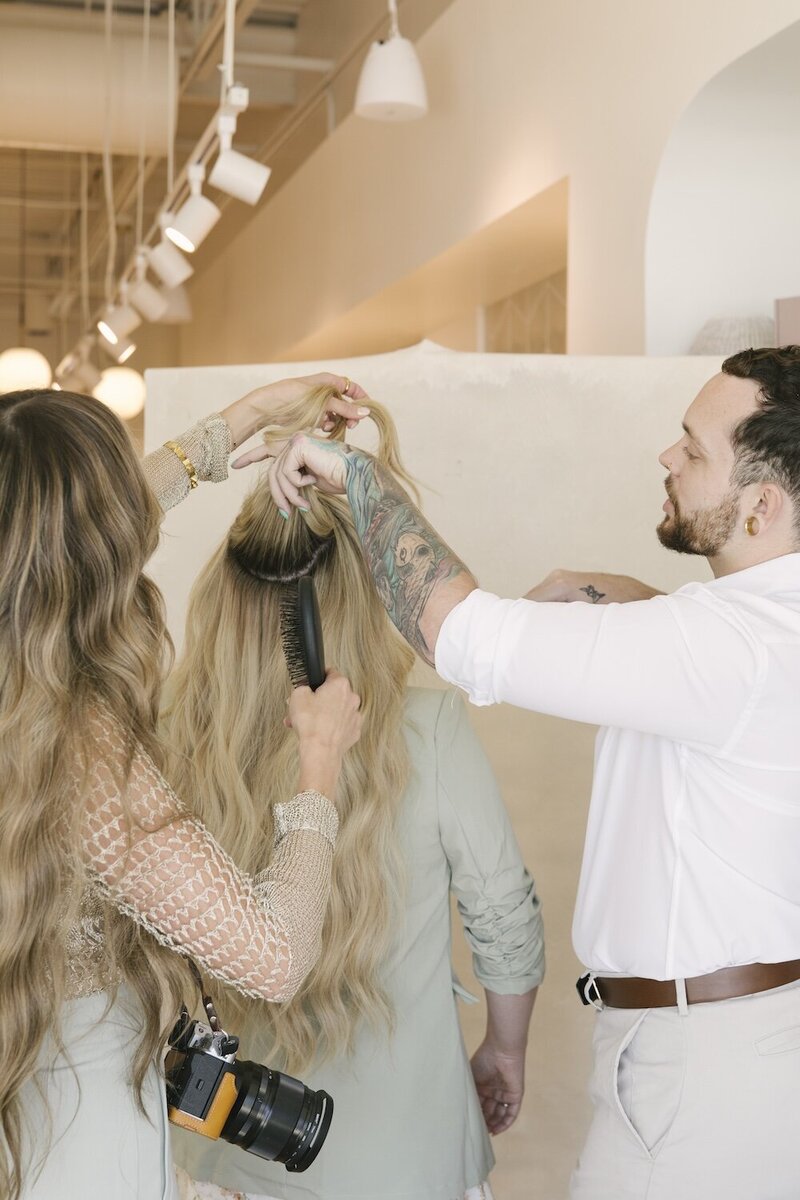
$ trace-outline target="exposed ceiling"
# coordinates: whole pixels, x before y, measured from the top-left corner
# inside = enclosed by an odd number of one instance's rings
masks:
[[[360,66],[367,44],[386,29],[386,0],[237,0],[236,79],[250,89],[250,106],[238,122],[236,148],[271,165],[272,175],[264,199],[268,199],[350,109]],[[93,311],[103,298],[107,268],[108,234],[101,154],[3,144],[0,139],[0,327],[7,329],[21,311],[21,297],[26,294],[26,323],[31,340],[41,333],[47,311],[61,298],[61,341],[70,341],[85,325],[80,286],[81,171],[88,176],[88,307]],[[176,42],[179,57],[178,106],[175,151],[176,166],[180,169],[219,105],[224,0],[176,0]],[[0,0],[0,40],[4,26],[26,24],[37,31],[62,29],[103,30],[104,0]],[[116,272],[128,261],[136,245],[137,156],[116,154],[112,158],[117,240]],[[195,258],[199,267],[219,253],[254,210],[211,190],[210,195],[226,214]],[[144,231],[151,226],[166,194],[166,161],[155,154],[145,161],[143,200]],[[450,0],[400,0],[402,31],[416,39],[446,7]],[[113,28],[141,35],[145,0],[113,0]],[[164,39],[169,12],[166,0],[151,0],[151,37]]]

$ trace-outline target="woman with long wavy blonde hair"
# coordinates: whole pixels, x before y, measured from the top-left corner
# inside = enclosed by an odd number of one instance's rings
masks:
[[[0,1054],[0,1195],[6,1200],[170,1200],[177,1195],[166,1135],[163,1076],[156,1063],[182,998],[193,995],[183,956],[191,955],[204,970],[254,998],[281,1000],[293,995],[317,955],[338,816],[332,803],[341,757],[359,734],[358,700],[342,677],[329,679],[317,693],[297,691],[288,710],[298,750],[281,813],[283,837],[275,839],[269,884],[242,871],[192,817],[159,773],[162,748],[155,729],[167,642],[160,594],[142,571],[157,543],[161,513],[122,424],[101,402],[56,390],[0,395]],[[183,495],[186,462],[204,478],[205,429],[197,427],[181,440],[197,459],[196,469],[181,446],[171,469],[158,452],[149,465],[171,503]],[[231,425],[218,415],[211,420],[227,452],[245,418],[230,411]]]
[[[305,573],[316,583],[326,651],[345,670],[362,699],[363,734],[345,763],[340,782],[340,833],[320,959],[291,1000],[276,1006],[231,997],[230,1018],[248,1056],[303,1076],[334,1095],[334,1123],[322,1154],[298,1183],[262,1161],[177,1132],[176,1154],[198,1179],[239,1189],[247,1195],[325,1200],[453,1200],[491,1194],[486,1180],[493,1160],[476,1090],[459,1031],[450,965],[449,898],[453,891],[475,953],[476,972],[493,1004],[491,1035],[474,1062],[475,1078],[496,1096],[487,1063],[509,1018],[525,1030],[543,965],[540,919],[533,883],[525,870],[490,770],[454,694],[407,688],[414,655],[392,628],[369,575],[347,502],[308,488],[303,511],[286,518],[272,503],[266,474],[246,500],[232,528],[197,580],[190,600],[183,657],[170,682],[165,729],[172,750],[168,775],[181,793],[193,796],[198,817],[250,872],[261,869],[273,851],[275,805],[296,769],[296,753],[283,722],[289,680],[280,655],[280,601],[285,589]],[[281,439],[318,424],[330,398],[323,388],[299,402],[268,435]],[[386,410],[371,400],[370,415],[378,430],[377,458],[408,483],[398,456],[395,428]],[[503,1119],[489,1118],[493,1132],[507,1128],[519,1110],[521,1091],[507,1102]],[[408,545],[408,568],[414,571],[416,547]],[[345,436],[341,422],[329,434],[334,439]],[[240,646],[252,648],[243,663]]]

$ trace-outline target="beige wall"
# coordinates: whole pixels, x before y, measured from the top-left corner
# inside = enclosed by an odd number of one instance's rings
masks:
[[[491,0],[455,0],[417,43],[429,84],[431,111],[427,120],[396,126],[347,118],[237,238],[225,256],[192,282],[197,319],[181,335],[181,358],[186,364],[276,359],[302,343],[306,357],[315,352],[311,335],[337,323],[345,344],[346,316],[390,287],[562,178],[569,178],[569,350],[574,353],[642,353],[644,346],[643,266],[647,212],[659,159],[681,111],[708,80],[741,54],[800,17],[800,0],[772,0],[765,6],[746,0],[595,0]],[[455,296],[452,313],[439,317],[439,326],[461,316]]]

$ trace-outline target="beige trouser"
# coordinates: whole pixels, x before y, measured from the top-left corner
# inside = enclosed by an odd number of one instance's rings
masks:
[[[570,1200],[797,1200],[800,1196],[800,986],[796,983],[758,995],[717,1003],[691,1005],[682,1016],[676,1008],[645,1010],[605,1009],[597,1014],[594,1041],[594,1067],[590,1087],[595,1115],[571,1182]]]

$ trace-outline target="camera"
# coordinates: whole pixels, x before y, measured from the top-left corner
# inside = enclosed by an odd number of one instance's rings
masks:
[[[174,1124],[213,1139],[223,1139],[265,1159],[282,1162],[289,1172],[304,1172],[316,1158],[326,1138],[333,1116],[333,1100],[324,1090],[312,1091],[297,1079],[254,1062],[235,1059],[240,1041],[222,1030],[191,1019],[185,1007],[169,1038],[170,1047],[165,1064],[169,1118]]]

